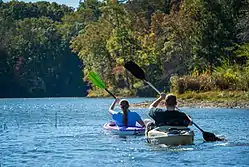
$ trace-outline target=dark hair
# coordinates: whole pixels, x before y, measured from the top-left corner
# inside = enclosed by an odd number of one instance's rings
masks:
[[[123,118],[123,122],[124,126],[126,126],[127,128],[128,124],[128,112],[123,110],[123,115],[124,113]],[[126,103],[126,104],[129,108],[129,102],[126,100],[124,99],[119,102],[120,106],[122,103]]]
[[[177,104],[177,100],[175,95],[172,94],[168,94],[165,99],[167,105],[170,106],[175,106]]]
[[[123,121],[124,126],[127,127],[128,121],[128,113],[126,112],[124,112]]]

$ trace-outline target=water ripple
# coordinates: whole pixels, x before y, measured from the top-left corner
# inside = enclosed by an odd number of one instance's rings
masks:
[[[249,126],[249,114],[248,110],[238,109],[200,109],[184,108],[184,111],[193,117],[196,123],[206,130],[216,134],[225,136],[228,141],[208,143],[203,141],[202,134],[199,130],[192,127],[196,133],[194,145],[172,147],[161,145],[151,145],[147,143],[144,136],[131,136],[124,138],[106,133],[102,128],[104,123],[110,120],[107,110],[113,99],[109,98],[101,99],[77,98],[39,98],[37,99],[8,99],[0,100],[0,157],[0,167],[26,167],[30,166],[43,167],[68,167],[85,166],[126,167],[130,166],[139,167],[148,167],[155,166],[159,167],[172,166],[199,166],[206,167],[215,166],[219,167],[236,166],[242,167],[249,166],[248,158],[249,154],[248,148],[249,144],[249,133],[247,130]],[[136,109],[143,118],[148,118],[147,109]],[[146,99],[129,99],[134,103]]]

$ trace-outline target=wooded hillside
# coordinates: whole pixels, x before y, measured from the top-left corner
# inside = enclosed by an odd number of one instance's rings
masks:
[[[96,71],[113,91],[118,94],[137,94],[143,96],[151,95],[142,82],[136,79],[122,67],[126,61],[132,60],[139,64],[145,71],[150,81],[162,91],[175,91],[181,93],[187,90],[206,91],[213,89],[227,89],[248,91],[249,85],[249,66],[248,62],[249,54],[249,6],[247,0],[215,0],[211,1],[205,0],[143,0],[123,1],[109,0],[111,1],[84,0],[76,10],[66,6],[46,2],[28,3],[13,1],[6,3],[0,2],[0,56],[1,61],[0,80],[0,97],[28,97],[61,96],[85,96],[87,88],[85,81],[90,70]]]

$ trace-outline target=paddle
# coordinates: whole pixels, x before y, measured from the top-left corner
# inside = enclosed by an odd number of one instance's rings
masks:
[[[100,76],[95,73],[96,72],[91,71],[88,76],[88,77],[93,84],[98,87],[101,88],[105,89],[115,100],[116,98],[116,96],[111,93],[106,87],[105,83],[101,80]]]
[[[123,66],[137,78],[142,80],[148,84],[150,86],[159,94],[161,94],[160,91],[156,89],[153,85],[146,80],[145,73],[135,62],[131,61],[128,62]],[[213,133],[207,132],[201,129],[198,125],[193,122],[192,123],[202,132],[204,140],[207,141],[221,141],[225,139],[222,139],[214,135]]]
[[[142,80],[148,84],[150,86],[159,94],[162,93],[154,87],[151,83],[146,80],[145,74],[143,70],[134,62],[132,61],[128,61],[130,62],[125,63],[124,67],[137,78]]]
[[[224,139],[225,138],[220,138],[214,135],[213,133],[207,132],[201,129],[198,125],[193,122],[192,123],[202,132],[204,140],[207,141],[223,141]]]

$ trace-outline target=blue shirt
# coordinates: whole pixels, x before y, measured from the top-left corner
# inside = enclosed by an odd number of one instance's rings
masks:
[[[132,127],[132,126],[136,126],[136,122],[140,120],[141,120],[141,118],[138,113],[129,111],[128,114],[128,121],[127,126]],[[120,126],[124,126],[123,121],[123,114],[120,112],[116,112],[112,113],[112,118],[116,123],[116,125]]]

